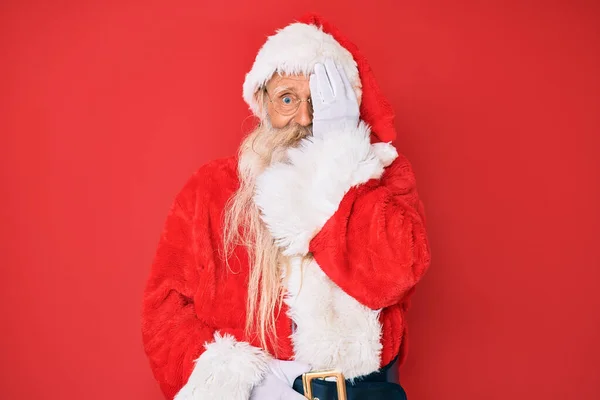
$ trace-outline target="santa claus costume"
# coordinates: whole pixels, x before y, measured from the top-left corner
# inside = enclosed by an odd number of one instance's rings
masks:
[[[310,364],[313,371],[336,370],[346,378],[348,399],[403,398],[404,392],[387,369],[404,363],[407,333],[405,315],[413,290],[429,266],[430,258],[422,203],[418,196],[414,174],[409,161],[390,144],[396,137],[393,111],[380,91],[367,62],[355,46],[321,17],[311,14],[274,33],[261,48],[243,86],[243,97],[255,114],[261,114],[254,95],[275,73],[308,74],[327,58],[333,59],[344,71],[360,99],[360,123],[354,127],[305,140],[301,146],[291,149],[285,162],[271,164],[259,178],[254,199],[275,242],[292,263],[285,281],[285,298],[274,318],[277,341],[266,346],[245,331],[249,265],[245,247],[236,248],[227,266],[223,259],[223,210],[239,185],[237,156],[216,160],[200,167],[177,195],[166,221],[146,287],[143,302],[143,341],[152,370],[166,398],[246,400],[264,376],[269,359],[296,360]],[[330,390],[334,382],[318,381],[313,384]],[[311,255],[309,263],[301,265],[304,256]]]

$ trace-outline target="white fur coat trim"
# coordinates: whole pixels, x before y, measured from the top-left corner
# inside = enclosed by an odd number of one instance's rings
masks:
[[[270,165],[257,179],[254,201],[261,210],[263,220],[267,225],[277,244],[287,256],[308,254],[310,241],[336,211],[341,201],[350,188],[374,178],[380,178],[384,170],[398,155],[394,147],[387,143],[370,144],[370,128],[362,120],[357,127],[349,131],[330,132],[323,137],[309,137],[302,140],[299,146],[288,150],[286,161]]]
[[[248,400],[253,387],[263,379],[270,358],[264,351],[245,342],[238,342],[231,334],[222,336],[218,333],[214,334],[214,342],[205,344],[205,351],[195,362],[195,366],[186,384],[175,397],[174,400]]]
[[[314,25],[296,22],[289,25],[269,37],[258,53],[251,70],[247,73],[243,87],[243,97],[255,115],[259,116],[260,108],[256,101],[254,94],[260,88],[276,73],[297,74],[304,74],[308,76],[313,70],[315,63],[324,63],[326,58],[331,58],[343,68],[359,99],[362,93],[361,86],[357,64],[349,51],[342,46],[329,34],[324,32],[321,28]]]
[[[382,328],[379,319],[380,310],[373,310],[364,306],[343,291],[326,276],[314,260],[302,262],[301,257],[292,257],[288,276],[283,278],[287,289],[284,300],[289,308],[288,314],[296,325],[292,338],[296,360],[310,364],[314,370],[339,369],[348,380],[374,372],[380,368],[380,360],[382,348],[381,339]]]

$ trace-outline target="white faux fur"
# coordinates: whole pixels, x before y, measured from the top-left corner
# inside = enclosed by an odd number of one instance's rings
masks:
[[[288,315],[297,325],[292,337],[296,360],[311,364],[314,370],[339,369],[348,380],[379,370],[381,351],[381,325],[379,321],[380,310],[369,309],[344,292],[325,275],[314,260],[302,264],[301,257],[294,257],[291,261],[290,275],[284,280],[287,285],[287,292],[284,300],[289,307]]]
[[[256,101],[254,94],[260,88],[276,73],[297,74],[304,74],[308,77],[316,63],[324,63],[325,59],[330,58],[337,62],[344,70],[356,93],[358,99],[361,99],[362,88],[357,65],[350,52],[338,43],[330,34],[326,33],[320,28],[314,25],[301,23],[293,23],[284,28],[279,30],[273,35],[269,37],[258,53],[251,70],[247,73],[243,87],[243,97],[255,115],[259,116],[260,108]]]
[[[386,143],[370,144],[370,129],[362,120],[356,128],[350,131],[329,132],[323,137],[309,137],[301,141],[300,146],[287,150],[287,160],[269,166],[257,179],[254,201],[261,210],[263,220],[267,225],[277,244],[286,256],[307,255],[310,241],[336,211],[342,199],[351,187],[361,184],[373,178],[380,178],[384,170],[397,156],[396,148]]]
[[[380,178],[385,168],[393,162],[398,155],[396,149],[388,143],[370,144],[370,129],[362,120],[357,127],[349,131],[329,132],[323,137],[309,137],[301,141],[300,146],[288,150],[284,161],[271,165],[258,177],[254,201],[261,210],[263,219],[275,240],[285,255],[292,256],[289,276],[285,277],[286,289],[285,301],[289,308],[289,317],[297,324],[292,336],[296,360],[310,364],[315,369],[339,369],[349,379],[373,372],[379,368],[382,347],[379,317],[380,310],[373,310],[364,306],[343,291],[326,276],[314,260],[308,261],[302,265],[302,257],[308,253],[310,241],[339,207],[340,202],[351,187]]]
[[[214,342],[205,344],[205,351],[196,361],[195,367],[186,384],[175,397],[174,400],[248,400],[253,387],[261,381],[266,371],[270,357],[264,351],[245,342],[239,342],[231,335],[220,336],[219,332],[214,334]]]

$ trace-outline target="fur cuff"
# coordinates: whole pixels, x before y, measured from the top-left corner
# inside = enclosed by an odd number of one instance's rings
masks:
[[[264,351],[245,342],[237,342],[233,336],[215,333],[214,342],[205,344],[205,351],[197,360],[193,371],[186,384],[175,397],[174,400],[247,400],[250,396],[252,388],[262,380],[270,358]]]
[[[398,155],[392,144],[384,143],[370,144],[370,129],[362,120],[356,129],[349,131],[332,132],[322,137],[311,137],[304,139],[298,147],[289,149],[286,162],[276,163],[270,166],[258,177],[254,200],[263,213],[262,217],[278,245],[286,256],[307,254],[310,241],[336,211],[341,201],[350,188],[374,178],[380,178],[384,170]]]

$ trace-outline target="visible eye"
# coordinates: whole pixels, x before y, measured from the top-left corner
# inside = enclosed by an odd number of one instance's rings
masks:
[[[292,104],[293,100],[290,96],[287,95],[282,98],[282,100],[283,104],[288,105]]]

